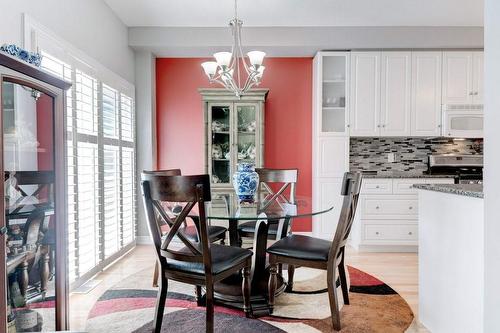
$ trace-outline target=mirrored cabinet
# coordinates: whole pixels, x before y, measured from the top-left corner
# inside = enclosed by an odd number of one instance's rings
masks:
[[[67,329],[67,320],[66,235],[65,192],[64,132],[63,113],[65,101],[65,92],[71,85],[5,54],[0,54],[0,85],[2,144],[3,155],[0,170],[4,175],[1,191],[4,195],[1,203],[4,212],[0,218],[0,225],[2,244],[0,248],[0,298],[2,315],[0,322],[0,332],[32,332],[62,330]]]
[[[240,98],[224,89],[200,89],[204,105],[205,143],[205,170],[211,177],[212,187],[223,189],[232,188],[232,176],[236,170],[238,163],[254,163],[258,168],[264,165],[264,107],[268,89],[253,89]]]

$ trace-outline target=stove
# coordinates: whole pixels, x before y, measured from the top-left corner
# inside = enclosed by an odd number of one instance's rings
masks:
[[[435,175],[454,176],[455,183],[466,184],[482,184],[483,178],[483,155],[471,155],[449,154],[443,154],[439,155],[428,155],[428,174]]]

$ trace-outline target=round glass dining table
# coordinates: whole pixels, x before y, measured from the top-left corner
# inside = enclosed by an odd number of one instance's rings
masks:
[[[251,283],[251,302],[254,315],[267,314],[268,284],[269,274],[266,253],[268,242],[268,229],[276,230],[276,238],[272,234],[271,239],[279,239],[286,237],[291,227],[292,222],[296,224],[304,222],[300,219],[327,213],[334,208],[329,205],[318,208],[313,207],[311,197],[296,196],[294,205],[279,197],[272,200],[263,199],[250,203],[240,203],[234,192],[226,192],[212,191],[212,201],[206,203],[206,215],[211,225],[220,225],[228,227],[230,245],[242,247],[243,243],[238,233],[238,225],[246,222],[255,221],[255,231],[251,246],[254,253],[252,260]],[[242,306],[241,276],[232,276],[220,282],[215,285],[215,298],[222,303],[238,307]],[[282,293],[286,287],[285,279],[279,273],[276,294]]]

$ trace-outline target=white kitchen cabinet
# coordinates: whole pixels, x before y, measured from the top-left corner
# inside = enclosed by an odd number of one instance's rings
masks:
[[[442,72],[442,52],[434,51],[427,52],[424,51],[420,52],[412,52],[412,77],[411,100],[411,136],[437,136],[441,135],[441,102]]]
[[[454,182],[454,178],[372,178],[366,178],[363,182],[354,224],[352,228],[350,244],[360,251],[391,252],[416,252],[418,243],[418,208],[419,204],[417,191],[412,186],[413,184],[432,183],[450,184]]]
[[[484,88],[483,90],[484,82],[484,52],[478,51],[473,53],[473,99],[474,104],[483,104],[483,96]]]
[[[411,96],[411,52],[382,52],[381,60],[381,99],[380,118],[381,122],[380,133],[381,136],[404,136],[410,134],[410,118]]]
[[[380,135],[380,70],[381,52],[351,52],[351,73],[350,96],[351,100],[350,111],[350,132],[351,136],[376,136]]]
[[[317,142],[318,147],[316,163],[316,173],[317,177],[343,177],[344,173],[349,169],[349,137],[320,137]]]
[[[443,89],[442,104],[448,105],[451,104],[482,104],[483,97],[483,52],[478,51],[474,52],[470,51],[447,51],[443,53]]]
[[[337,226],[343,201],[343,197],[340,195],[343,178],[322,178],[321,181],[318,181],[315,196],[316,197],[315,204],[316,205],[315,209],[327,209],[332,206],[334,207],[330,212],[316,216],[313,223],[313,230],[315,235],[324,239],[332,240]]]

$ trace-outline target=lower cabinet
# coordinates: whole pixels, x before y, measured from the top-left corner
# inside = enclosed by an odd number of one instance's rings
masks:
[[[343,200],[343,198],[340,194],[342,182],[343,178],[322,178],[319,180],[314,181],[315,186],[314,203],[316,205],[315,210],[327,209],[333,206],[333,209],[327,213],[318,215],[313,218],[313,234],[317,237],[325,239],[332,240],[335,233],[339,218]]]
[[[364,179],[355,220],[352,230],[350,244],[360,251],[387,252],[416,252],[418,244],[418,199],[417,190],[413,188],[413,184],[424,183],[454,183],[453,178],[435,178],[371,179]]]

